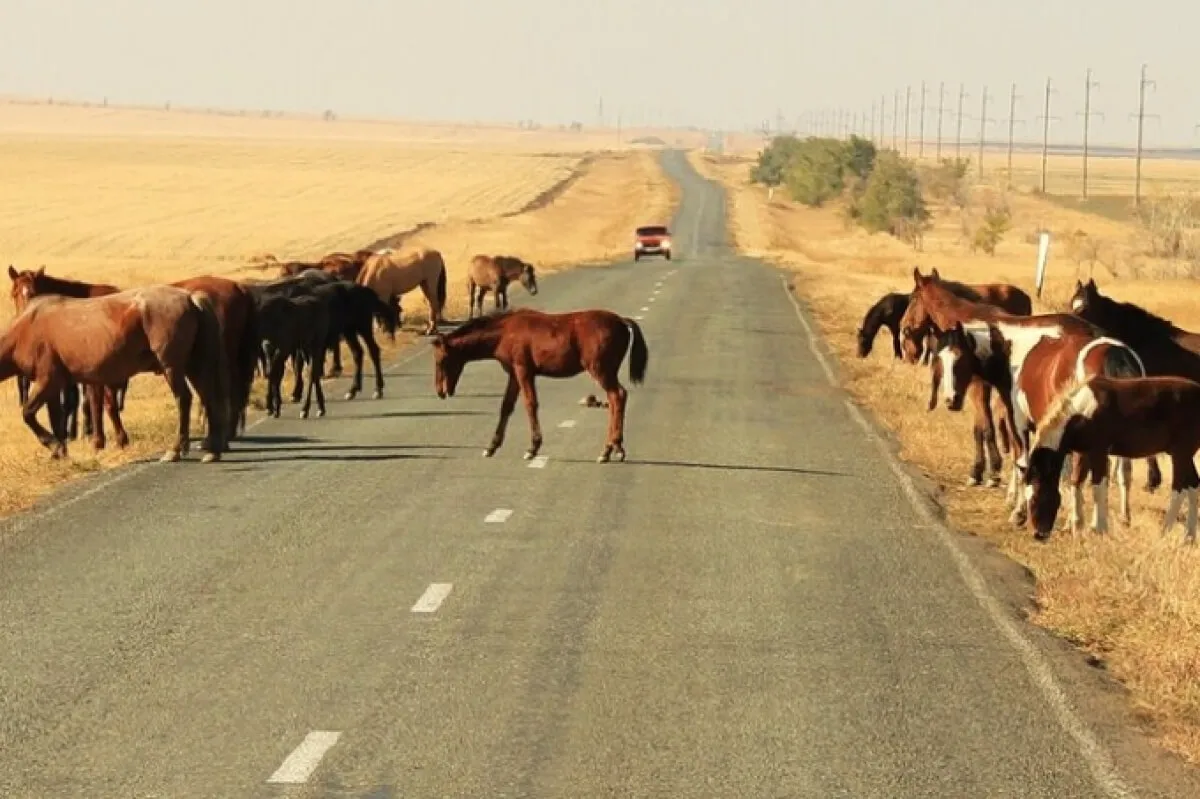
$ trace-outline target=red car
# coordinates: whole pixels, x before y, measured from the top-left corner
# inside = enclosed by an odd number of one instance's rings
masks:
[[[634,254],[635,261],[639,261],[641,257],[651,255],[663,255],[667,260],[671,260],[671,242],[669,230],[666,226],[657,225],[639,227],[636,231]]]

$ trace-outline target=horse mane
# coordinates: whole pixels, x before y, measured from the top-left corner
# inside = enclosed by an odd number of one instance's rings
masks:
[[[1043,415],[1043,419],[1039,421],[1031,438],[1029,448],[1030,453],[1040,445],[1045,435],[1052,430],[1060,429],[1068,423],[1071,417],[1075,415],[1074,399],[1077,393],[1087,385],[1087,381],[1081,381],[1073,374],[1068,384],[1055,398]]]
[[[75,290],[84,292],[96,285],[81,281],[53,276],[44,272],[39,276],[34,276],[34,282],[37,287],[53,293],[64,294],[71,290]]]
[[[1170,321],[1130,302],[1119,301],[1100,293],[1097,289],[1093,295],[1096,300],[1096,308],[1100,316],[1110,315],[1119,318],[1123,314],[1130,318],[1121,320],[1130,325],[1130,329],[1121,331],[1123,336],[1139,343],[1146,343],[1146,339],[1154,336],[1171,339],[1180,334],[1186,332]],[[1100,320],[1099,325],[1105,327],[1104,321]]]
[[[444,339],[448,342],[453,342],[465,337],[491,330],[499,322],[515,313],[515,309],[506,309],[484,316],[476,317],[463,323],[445,335]]]

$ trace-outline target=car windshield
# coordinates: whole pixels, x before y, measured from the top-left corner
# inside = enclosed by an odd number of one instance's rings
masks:
[[[646,227],[641,227],[637,229],[637,235],[642,236],[663,236],[668,235],[667,227],[661,226],[648,226]]]

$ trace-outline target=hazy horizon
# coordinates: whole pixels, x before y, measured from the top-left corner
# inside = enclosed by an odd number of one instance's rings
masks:
[[[87,101],[278,110],[394,118],[596,125],[603,97],[605,124],[656,124],[738,130],[783,118],[787,126],[825,108],[863,114],[883,98],[890,138],[893,96],[913,86],[910,136],[917,136],[920,81],[927,81],[925,139],[935,137],[939,81],[947,84],[942,140],[954,140],[959,82],[965,83],[963,142],[978,142],[981,90],[988,85],[988,141],[1006,139],[1010,84],[1017,83],[1017,140],[1040,139],[1045,79],[1053,79],[1051,143],[1067,144],[1081,141],[1085,69],[1093,69],[1091,139],[1098,145],[1131,145],[1135,142],[1139,70],[1144,61],[1157,88],[1147,90],[1146,147],[1196,146],[1200,109],[1185,36],[1200,25],[1200,7],[1164,2],[1143,2],[1132,17],[1113,0],[1036,2],[1015,0],[974,15],[962,1],[914,0],[903,5],[876,0],[837,4],[784,0],[605,1],[583,4],[530,0],[505,3],[344,1],[335,5],[299,0],[113,1],[95,6],[61,0],[0,0],[0,93],[68,97]]]

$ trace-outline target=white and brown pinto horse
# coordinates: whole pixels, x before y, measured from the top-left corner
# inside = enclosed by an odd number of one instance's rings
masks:
[[[930,407],[935,407],[939,388],[949,409],[961,409],[962,397],[973,379],[987,381],[1006,400],[1016,455],[1006,498],[1014,525],[1022,526],[1028,517],[1028,487],[1023,494],[1019,475],[1026,475],[1032,434],[1042,424],[1062,393],[1076,382],[1095,377],[1145,377],[1145,368],[1135,352],[1124,343],[1079,326],[1078,318],[1060,313],[1007,320],[976,320],[957,324],[940,337],[932,369],[933,383]],[[1128,457],[1117,457],[1117,471],[1123,521],[1129,522],[1129,488],[1132,464]],[[1089,470],[1097,468],[1096,461],[1081,459],[1075,464],[1075,485],[1081,485]],[[1101,490],[1107,491],[1107,459],[1092,477]],[[1099,532],[1105,531],[1104,505],[1098,503],[1092,526]],[[1078,530],[1082,513],[1082,496],[1072,506],[1071,525]],[[1149,458],[1151,471],[1159,472],[1155,458]],[[1065,461],[1059,461],[1060,477]]]
[[[1105,467],[1110,454],[1127,459],[1166,453],[1172,460],[1172,493],[1161,529],[1164,535],[1175,525],[1185,493],[1188,500],[1185,541],[1195,544],[1197,523],[1197,492],[1200,480],[1193,458],[1200,449],[1200,384],[1183,377],[1158,377],[1122,379],[1099,377],[1073,382],[1046,413],[1042,425],[1033,437],[1025,479],[1029,510],[1038,539],[1049,538],[1061,503],[1057,477],[1069,452],[1080,453],[1080,460],[1088,463],[1096,505],[1095,518],[1098,531],[1103,531],[1106,520],[1107,500]],[[1077,469],[1073,489],[1073,507],[1082,501],[1082,470]]]
[[[936,268],[928,278],[914,268],[914,288],[900,322],[902,355],[905,361],[914,365],[922,359],[922,351],[933,351],[926,341],[936,342],[937,335],[953,326],[955,321],[976,318],[971,310],[982,305],[1011,319],[1026,316],[1031,312],[1031,301],[1027,294],[1016,287],[1005,284],[968,285],[942,280]],[[968,481],[968,485],[982,485],[985,466],[990,466],[989,486],[999,486],[1003,461],[997,442],[998,428],[1001,443],[1006,443],[1011,434],[1004,404],[993,392],[990,384],[978,379],[972,381],[967,394],[973,408],[975,456]],[[1001,416],[1001,425],[996,424],[996,415]]]

